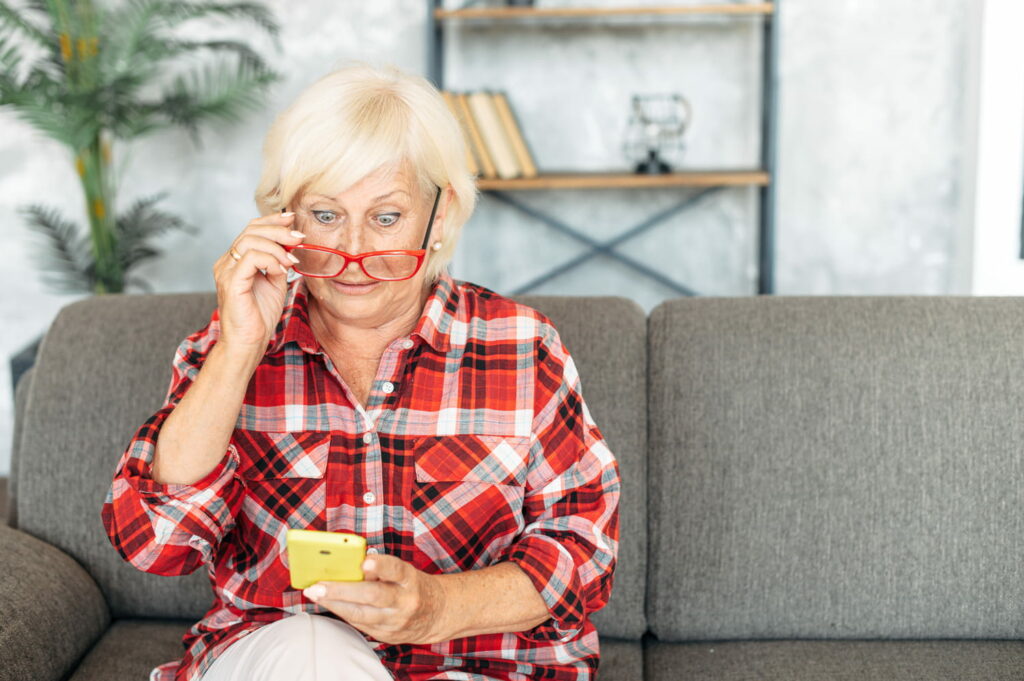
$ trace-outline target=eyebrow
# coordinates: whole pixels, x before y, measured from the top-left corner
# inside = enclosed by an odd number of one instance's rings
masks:
[[[394,194],[403,193],[409,196],[409,194],[406,190],[402,189],[398,189],[373,198],[372,201],[377,202],[390,196]],[[337,203],[333,198],[321,195],[315,194],[313,196],[319,199],[324,199],[332,202]]]

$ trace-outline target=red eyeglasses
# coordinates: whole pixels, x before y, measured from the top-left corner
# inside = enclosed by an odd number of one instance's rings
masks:
[[[339,276],[351,262],[356,262],[366,276],[379,281],[396,281],[409,279],[419,271],[425,258],[427,246],[442,187],[438,187],[422,245],[418,250],[396,250],[372,251],[354,255],[323,246],[302,244],[292,246],[284,245],[285,250],[294,254],[299,261],[291,268],[303,276],[321,278],[333,278]]]

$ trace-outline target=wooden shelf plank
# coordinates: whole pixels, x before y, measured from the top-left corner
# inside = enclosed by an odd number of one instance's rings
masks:
[[[481,190],[523,190],[666,187],[679,186],[707,187],[718,186],[765,186],[770,180],[768,173],[757,170],[746,171],[690,171],[656,175],[646,175],[631,173],[543,173],[534,178],[498,179],[477,178],[477,187]]]
[[[616,7],[596,7],[592,8],[580,7],[549,8],[513,7],[470,8],[457,10],[434,9],[434,15],[437,20],[454,19],[510,19],[532,17],[540,18],[549,17],[582,17],[648,15],[770,15],[774,14],[774,2],[763,2],[752,4],[702,4],[678,6]]]

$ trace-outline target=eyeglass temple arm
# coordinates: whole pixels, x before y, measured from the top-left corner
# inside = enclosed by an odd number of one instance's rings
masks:
[[[428,228],[425,234],[423,242],[420,248],[422,250],[426,250],[432,228],[434,218],[439,201],[439,199],[442,189],[438,186],[430,216],[428,223]]]

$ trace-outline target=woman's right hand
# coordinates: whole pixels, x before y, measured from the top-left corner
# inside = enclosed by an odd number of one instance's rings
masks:
[[[287,273],[294,260],[281,244],[294,245],[302,243],[303,237],[292,234],[294,213],[275,213],[252,220],[231,245],[241,257],[236,261],[229,248],[214,264],[213,270],[216,283],[221,331],[219,342],[243,352],[250,352],[261,359],[282,313],[287,289]]]

